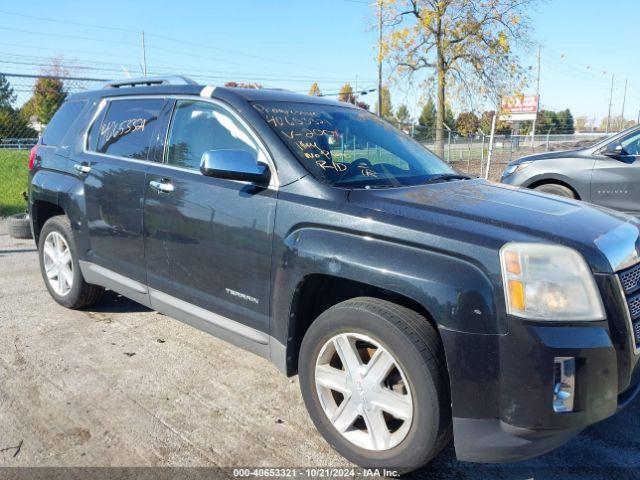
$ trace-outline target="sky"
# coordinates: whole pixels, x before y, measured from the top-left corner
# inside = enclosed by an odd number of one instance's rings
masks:
[[[221,84],[227,81],[257,81],[265,86],[286,88],[305,93],[316,80],[324,94],[337,93],[342,83],[349,82],[360,90],[375,88],[378,76],[375,61],[375,13],[368,0],[271,0],[222,1],[218,0],[138,1],[111,0],[104,2],[32,0],[28,2],[3,2],[0,6],[0,73],[39,73],[55,57],[62,58],[70,74],[98,78],[116,78],[141,75],[141,31],[145,32],[147,70],[149,74],[183,73],[203,83]],[[600,1],[594,0],[546,0],[529,12],[532,27],[531,40],[541,48],[540,92],[542,108],[556,110],[569,108],[574,115],[600,119],[608,113],[612,73],[614,78],[612,116],[622,112],[625,79],[628,83],[624,116],[635,120],[640,110],[640,64],[637,60],[636,31],[626,19],[640,18],[640,2],[633,0]],[[393,106],[406,103],[415,116],[429,92],[417,83],[391,83]],[[520,55],[523,66],[531,68],[531,81],[524,93],[535,93],[535,82],[537,47]],[[360,98],[371,105],[375,104],[375,92]],[[385,79],[391,70],[385,66]]]

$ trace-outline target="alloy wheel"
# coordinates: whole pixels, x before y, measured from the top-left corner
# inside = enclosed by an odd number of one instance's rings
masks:
[[[73,286],[73,265],[70,248],[68,244],[62,235],[56,231],[52,231],[47,236],[44,243],[43,254],[44,264],[47,280],[52,289],[60,296],[65,296],[70,292]]]
[[[413,418],[413,401],[407,380],[399,364],[392,354],[379,343],[368,336],[356,333],[341,333],[328,340],[322,348],[316,362],[315,371],[316,388],[321,405],[328,418],[339,433],[352,443],[361,448],[376,451],[388,450],[399,444],[408,434]]]

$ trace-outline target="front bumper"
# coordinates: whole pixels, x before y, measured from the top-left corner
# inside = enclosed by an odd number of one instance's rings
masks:
[[[445,347],[450,375],[455,449],[459,460],[482,462],[504,462],[522,460],[543,454],[563,444],[585,428],[614,414],[620,406],[628,404],[638,392],[638,377],[637,358],[621,347],[621,334],[616,327],[625,324],[624,319],[611,320],[611,316],[619,313],[614,304],[612,308],[607,307],[608,321],[551,325],[547,323],[525,321],[515,318],[508,318],[509,332],[504,335],[481,335],[443,330],[441,334]],[[564,413],[553,411],[553,390],[555,381],[554,364],[557,357],[575,357],[575,401],[573,411]],[[608,279],[601,279],[607,285]]]

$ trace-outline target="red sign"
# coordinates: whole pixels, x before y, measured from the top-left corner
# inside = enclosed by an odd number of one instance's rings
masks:
[[[529,114],[538,112],[539,98],[537,95],[514,95],[501,98],[501,114]]]

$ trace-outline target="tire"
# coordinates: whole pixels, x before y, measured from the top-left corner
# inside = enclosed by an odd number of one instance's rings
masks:
[[[11,215],[7,220],[7,227],[8,235],[13,238],[20,239],[28,239],[32,238],[32,235],[29,215],[25,213]]]
[[[534,188],[534,190],[540,192],[554,195],[567,198],[576,199],[575,193],[569,188],[562,185],[553,183],[540,185]]]
[[[40,233],[38,249],[41,273],[46,286],[53,299],[61,305],[71,309],[79,309],[93,304],[100,299],[104,291],[103,287],[86,283],[80,270],[75,243],[69,220],[65,215],[51,217],[46,221]],[[50,261],[54,257],[62,259],[64,255],[64,260],[60,261],[65,265],[58,268],[58,275],[50,279],[46,268],[53,266],[48,272],[55,273],[56,262]],[[62,246],[59,250],[54,248],[55,255],[50,254],[52,245],[57,244]],[[61,277],[63,286],[61,289],[59,281]],[[64,268],[65,274],[60,273]],[[64,254],[58,253],[64,250]],[[70,283],[65,279],[71,279]]]
[[[449,382],[443,348],[437,332],[423,316],[409,309],[387,301],[368,297],[358,297],[338,304],[325,311],[310,326],[303,339],[299,355],[299,373],[302,395],[311,418],[319,431],[335,450],[350,461],[362,467],[394,469],[403,473],[422,467],[437,455],[452,438]],[[380,347],[389,353],[394,363],[390,374],[379,383],[376,378],[370,381],[374,386],[367,390],[368,372],[361,380],[348,380],[355,378],[355,374],[347,374],[336,345],[344,345],[345,338],[351,345],[360,346],[359,371],[375,372],[370,366]],[[400,380],[393,387],[395,398],[400,395],[405,406],[397,411],[412,412],[410,420],[400,421],[370,399],[383,392],[387,395],[391,379]],[[330,373],[339,373],[338,385],[343,386],[341,378],[346,378],[345,394],[336,398],[333,388],[329,397],[323,379],[317,380],[316,373],[322,374],[327,368]],[[368,424],[378,424],[381,417],[387,432],[379,442],[366,440],[371,436]],[[341,433],[328,416],[350,418],[345,412],[350,408],[362,413],[353,423],[336,421],[346,433]],[[342,406],[347,399],[358,407]],[[366,339],[370,340],[376,348],[371,350]],[[404,410],[410,398],[411,410]],[[329,412],[333,407],[340,415]]]

